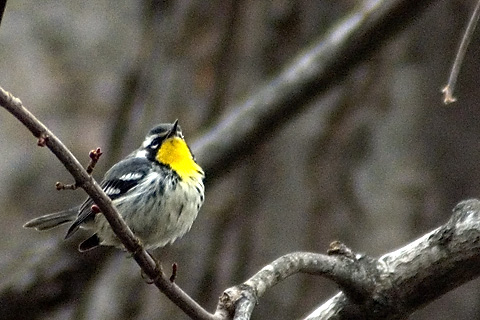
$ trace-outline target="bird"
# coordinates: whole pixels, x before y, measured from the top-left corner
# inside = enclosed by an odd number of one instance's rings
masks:
[[[149,131],[140,147],[112,166],[105,174],[100,184],[103,190],[110,198],[125,222],[147,250],[162,247],[173,242],[189,231],[204,201],[204,172],[197,162],[185,140],[177,119],[172,123],[159,124]],[[123,249],[123,245],[114,233],[104,216],[95,209],[95,204],[91,198],[87,198],[81,205],[62,211],[41,216],[27,222],[23,227],[47,230],[70,222],[71,224],[64,239],[70,238],[80,228],[94,231],[92,235],[81,243],[78,248],[81,252],[90,250],[100,246],[111,246]]]

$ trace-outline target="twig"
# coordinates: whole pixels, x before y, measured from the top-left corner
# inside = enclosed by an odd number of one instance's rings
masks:
[[[476,26],[480,15],[480,0],[479,0],[470,19],[466,30],[464,34],[459,48],[449,77],[447,85],[442,89],[442,93],[444,93],[444,104],[448,104],[452,103],[456,101],[456,97],[453,97],[453,93],[458,78],[459,72],[465,56],[469,43],[470,43]]]
[[[94,168],[98,161],[100,157],[103,153],[102,153],[100,148],[96,148],[98,149],[91,150],[89,154],[90,159],[91,159],[86,171],[90,176],[93,172]]]
[[[91,175],[95,166],[99,159],[102,154],[101,150],[102,149],[98,148],[97,149],[91,150],[89,154],[90,160],[89,165],[88,165],[86,170],[89,175]],[[55,186],[57,190],[75,190],[79,187],[77,183],[71,184],[65,184],[61,182],[56,182]],[[46,145],[46,139],[49,137],[40,137],[37,144],[42,147]],[[98,206],[96,208],[99,210]]]
[[[61,162],[74,178],[76,182],[75,185],[84,189],[86,193],[90,196],[108,221],[116,235],[131,254],[147,276],[155,280],[155,285],[178,306],[188,315],[193,319],[216,319],[214,316],[206,311],[189,296],[167,277],[159,271],[155,262],[145,249],[141,246],[140,242],[125,223],[112,203],[110,198],[106,195],[98,184],[89,174],[72,154],[54,134],[23,106],[21,101],[0,87],[0,105],[12,114],[30,130],[34,136],[41,140],[41,145],[47,146]],[[100,152],[94,152],[97,154],[92,157],[92,161],[98,158]]]
[[[46,143],[49,137],[46,135],[40,135],[38,138],[37,145],[40,147],[45,147],[46,145]]]
[[[75,190],[79,187],[78,186],[77,184],[65,184],[61,182],[56,182],[55,186],[57,190]]]
[[[91,207],[92,212],[95,214],[101,213],[101,211],[99,207],[95,204],[94,203]]]

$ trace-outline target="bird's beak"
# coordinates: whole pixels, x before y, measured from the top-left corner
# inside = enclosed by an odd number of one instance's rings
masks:
[[[177,132],[178,119],[176,119],[173,124],[172,128],[171,129],[168,133],[166,138],[168,139],[169,138],[175,135]]]

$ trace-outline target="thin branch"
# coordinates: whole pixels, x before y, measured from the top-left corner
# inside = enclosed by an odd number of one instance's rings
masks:
[[[121,240],[127,251],[130,252],[145,274],[152,279],[154,284],[178,306],[188,315],[193,319],[215,319],[214,316],[206,311],[166,276],[164,275],[150,255],[141,245],[139,241],[126,224],[112,203],[111,199],[106,195],[98,184],[83,167],[73,155],[54,134],[23,106],[21,101],[0,87],[0,105],[13,115],[29,129],[38,140],[38,145],[48,147],[62,163],[75,179],[75,185],[84,189],[87,194],[92,198],[110,224],[117,237]],[[97,158],[94,154],[92,161]]]
[[[469,43],[470,43],[480,15],[480,0],[479,0],[470,19],[466,30],[464,34],[459,48],[446,86],[441,90],[444,94],[444,104],[448,104],[452,103],[456,101],[456,97],[453,97],[453,93],[458,78],[459,72],[465,56]]]
[[[101,150],[102,149],[98,148],[97,149],[91,150],[89,154],[90,160],[86,170],[90,176],[93,172],[94,168],[99,159],[102,154]],[[76,183],[72,184],[65,184],[61,182],[56,182],[55,186],[57,190],[75,190],[79,187]],[[46,145],[46,142],[44,138],[40,137],[38,141],[37,145],[42,146],[42,147]],[[97,206],[98,211],[96,212],[101,212]]]

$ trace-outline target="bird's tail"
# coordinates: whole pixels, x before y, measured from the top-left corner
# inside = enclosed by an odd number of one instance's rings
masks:
[[[79,207],[75,207],[63,211],[52,213],[45,215],[41,216],[31,220],[24,224],[23,228],[34,228],[41,231],[50,229],[58,226],[65,223],[73,221],[76,219],[78,213]]]

